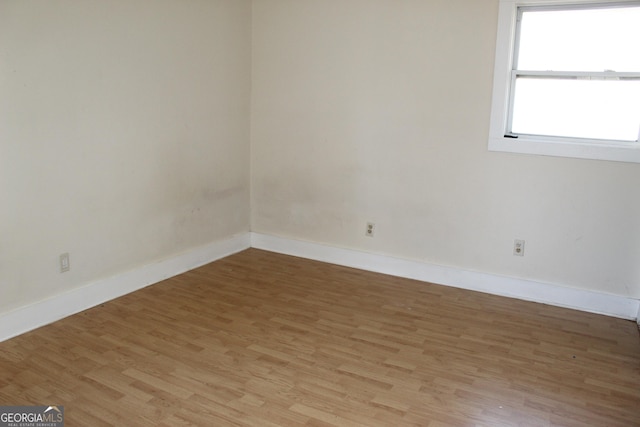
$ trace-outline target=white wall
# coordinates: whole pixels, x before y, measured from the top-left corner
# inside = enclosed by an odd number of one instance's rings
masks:
[[[419,1],[375,0],[268,0],[253,3],[252,134],[252,231],[442,265],[636,298],[640,296],[640,165],[487,152],[498,0],[441,0]],[[526,240],[525,257],[512,256],[514,238]],[[365,222],[376,222],[376,237],[365,237]]]
[[[198,249],[248,231],[342,247],[452,267],[640,298],[640,165],[493,153],[486,151],[498,0],[241,0],[50,0],[43,2],[0,0],[0,315],[67,292],[77,297],[86,284],[118,283],[119,275],[182,254],[200,254]],[[58,255],[71,253],[71,272],[59,274]],[[512,256],[513,238],[526,239],[526,256]],[[363,235],[366,221],[378,224],[374,239]],[[249,201],[251,160],[251,213]]]
[[[251,44],[251,2],[236,0],[125,0],[103,1],[67,0],[30,1],[0,0],[0,314],[82,286],[249,230],[249,143]],[[65,251],[71,254],[71,271],[60,275],[57,256]]]

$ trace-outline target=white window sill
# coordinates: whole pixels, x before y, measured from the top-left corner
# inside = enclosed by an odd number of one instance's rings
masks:
[[[625,162],[634,163],[640,163],[640,144],[636,143],[624,144],[617,144],[605,142],[600,143],[592,142],[585,142],[577,140],[569,142],[532,137],[527,137],[511,138],[500,136],[500,137],[490,137],[488,147],[490,151],[494,151],[527,154],[552,156]]]

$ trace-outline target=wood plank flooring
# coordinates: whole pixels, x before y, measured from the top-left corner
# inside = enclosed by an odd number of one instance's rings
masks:
[[[66,426],[429,426],[640,426],[640,337],[634,322],[402,279],[250,249],[0,344],[0,405],[65,405]]]

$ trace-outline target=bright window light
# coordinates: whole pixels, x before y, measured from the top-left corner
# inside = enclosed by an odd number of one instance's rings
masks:
[[[575,5],[568,7],[519,7],[512,75],[510,113],[507,133],[513,135],[533,135],[624,142],[637,142],[640,132],[640,53],[640,6],[582,6],[577,9]]]
[[[640,81],[576,80],[568,80],[544,78],[518,78],[516,82],[513,109],[512,133],[622,141],[637,141],[640,129]]]
[[[520,19],[519,49],[517,59],[517,69],[547,71],[597,71],[614,70],[619,72],[628,71],[640,71],[640,5],[621,7],[623,6],[596,7],[588,9],[570,9],[552,8],[548,10],[532,7],[522,7]]]

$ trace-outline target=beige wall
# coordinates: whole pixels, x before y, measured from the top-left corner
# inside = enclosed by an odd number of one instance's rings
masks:
[[[36,1],[0,0],[0,312],[4,312],[93,282],[249,230],[249,156],[251,4],[248,0],[122,0],[106,1],[60,0]],[[65,251],[71,254],[71,271],[60,275],[57,256]]]
[[[448,266],[640,298],[640,165],[487,152],[498,1],[494,0],[304,0],[271,0],[253,2],[252,170],[252,231],[321,243]],[[525,257],[512,256],[514,238],[527,240]],[[365,222],[374,221],[377,227],[375,238],[364,237]]]
[[[249,230],[443,265],[640,298],[640,165],[487,152],[487,142],[497,10],[497,0],[414,1],[406,0],[120,0],[109,1],[49,0],[45,2],[0,0],[0,312],[5,312]],[[57,256],[70,252],[72,271],[60,275]],[[513,238],[526,239],[526,256],[512,256]],[[378,224],[373,240],[363,235],[366,221]],[[248,201],[251,160],[251,209]]]

